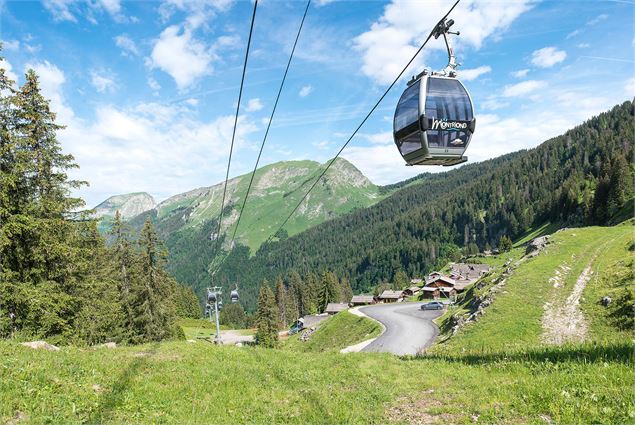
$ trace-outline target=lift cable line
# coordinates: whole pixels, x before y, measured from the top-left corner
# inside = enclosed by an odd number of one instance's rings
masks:
[[[235,239],[240,222],[255,176],[270,129],[279,101],[297,45],[311,2],[311,0],[308,0],[293,45],[279,89],[273,106],[265,133],[262,140],[258,156],[251,174],[250,179],[246,193],[242,203],[236,224],[234,228],[230,242],[230,251]],[[224,257],[219,261],[215,269],[211,274],[213,276],[215,275],[229,255],[227,252]]]
[[[225,180],[224,185],[221,205],[219,214],[217,231],[216,236],[216,240],[219,242],[220,238],[222,221],[229,175],[234,144],[241,101],[246,71],[252,36],[258,2],[258,0],[255,0],[246,50],[245,55],[241,80],[238,100],[237,104],[230,148]],[[216,251],[218,252],[218,247]]]
[[[423,43],[378,100],[358,126],[347,140],[342,146],[337,153],[329,162],[325,168],[284,221],[276,232],[269,236],[265,243],[266,244],[281,231],[293,215],[298,209],[311,192],[326,173],[335,161],[355,136],[371,115],[406,71],[426,45],[430,39],[434,36],[440,23],[444,22],[444,21],[458,4],[461,0],[456,0],[455,2],[449,10],[435,26]]]
[[[269,132],[277,107],[286,79],[296,48],[311,2],[311,0],[308,0],[295,39],[286,67],[277,95],[268,123],[260,148],[253,170],[251,174],[249,184],[245,195],[242,204],[235,227],[234,228],[230,243],[230,250],[236,235],[240,222],[254,179]]]

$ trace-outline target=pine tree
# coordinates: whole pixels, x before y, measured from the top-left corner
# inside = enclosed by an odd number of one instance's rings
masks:
[[[220,317],[220,324],[229,326],[235,329],[242,329],[246,327],[247,318],[244,309],[240,303],[233,303],[226,306],[221,310]]]
[[[309,314],[310,310],[310,306],[311,302],[308,285],[303,283],[301,278],[299,274],[294,270],[290,273],[289,282],[289,288],[291,292],[295,295],[295,302],[299,317]]]
[[[407,275],[404,271],[400,269],[396,272],[394,277],[393,278],[393,289],[400,290],[404,289],[408,287],[410,283],[410,280]]]
[[[146,220],[140,235],[138,243],[140,253],[136,272],[137,276],[131,289],[133,302],[133,325],[136,341],[158,341],[173,336],[175,315],[174,300],[176,282],[164,272],[164,268],[167,254],[150,220]]]
[[[118,210],[117,209],[109,235],[112,239],[112,244],[110,250],[110,264],[112,269],[111,273],[115,278],[118,284],[120,299],[124,312],[126,325],[130,333],[134,333],[134,298],[132,293],[133,279],[133,270],[139,259],[132,245],[129,226],[124,223]]]
[[[72,221],[67,218],[84,203],[79,199],[70,197],[70,190],[79,187],[84,183],[67,179],[66,170],[77,167],[72,156],[63,154],[55,133],[63,127],[55,123],[55,114],[50,110],[48,101],[42,96],[37,76],[30,70],[26,73],[24,85],[18,90],[10,93],[8,98],[2,93],[2,115],[8,119],[2,126],[2,143],[0,156],[3,184],[0,193],[0,215],[2,219],[0,235],[0,269],[2,285],[0,309],[8,311],[11,317],[10,329],[19,330],[57,342],[62,342],[75,336],[74,327],[77,314],[81,309],[82,296],[80,284],[89,270],[88,264],[93,254],[81,248],[83,241],[90,232],[91,222]],[[3,71],[0,84],[7,86],[7,81]],[[6,330],[6,321],[1,326]]]
[[[279,316],[278,320],[279,324],[282,328],[286,328],[288,324],[287,320],[287,292],[282,279],[279,275],[275,283],[275,297],[276,305],[278,309]]]
[[[507,252],[511,250],[513,246],[511,239],[506,235],[504,235],[500,238],[498,246],[500,252]]]
[[[343,277],[340,281],[340,302],[349,303],[353,295],[353,291],[351,287],[350,282],[346,277]]]
[[[256,338],[258,345],[271,348],[276,346],[278,341],[278,321],[279,313],[276,304],[274,295],[269,287],[268,282],[264,279],[259,291],[258,306],[256,316],[256,323],[257,327]]]
[[[337,277],[331,272],[324,272],[321,280],[320,289],[318,296],[318,302],[317,307],[319,312],[324,312],[328,304],[333,302],[337,302],[340,300],[341,296],[339,284]]]

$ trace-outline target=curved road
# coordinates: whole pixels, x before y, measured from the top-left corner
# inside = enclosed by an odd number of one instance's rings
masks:
[[[383,324],[387,330],[361,351],[368,352],[388,352],[399,355],[413,355],[432,344],[438,333],[438,327],[431,321],[443,314],[442,310],[423,311],[419,309],[423,303],[404,302],[398,303],[382,304],[360,308],[361,312]]]

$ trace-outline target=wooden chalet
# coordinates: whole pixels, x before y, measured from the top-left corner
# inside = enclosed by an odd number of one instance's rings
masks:
[[[328,303],[326,308],[325,313],[332,315],[339,313],[339,312],[347,310],[349,307],[348,303]]]
[[[404,297],[404,291],[394,290],[384,290],[377,298],[378,302],[385,303],[399,302],[403,301]]]
[[[370,295],[354,295],[351,299],[350,303],[348,303],[352,306],[368,305],[373,304],[376,302],[374,296]]]

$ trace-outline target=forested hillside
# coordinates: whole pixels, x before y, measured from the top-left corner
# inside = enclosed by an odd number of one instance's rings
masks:
[[[422,176],[416,184],[410,184],[376,205],[324,223],[295,236],[265,245],[250,259],[248,249],[238,247],[232,251],[219,274],[220,282],[240,281],[244,289],[254,291],[263,278],[272,279],[293,269],[303,274],[312,271],[329,270],[350,280],[355,292],[366,291],[379,282],[391,279],[397,271],[403,270],[411,276],[419,275],[465,251],[472,253],[497,244],[502,236],[516,238],[534,227],[546,222],[557,222],[563,225],[607,224],[632,215],[632,201],[633,121],[633,101],[628,101],[533,149],[515,153],[441,174]]]
[[[78,167],[72,155],[63,153],[56,133],[63,127],[56,123],[56,116],[42,95],[38,77],[33,70],[28,70],[22,87],[17,87],[0,66],[0,338],[43,339],[56,343],[95,344],[106,342],[136,343],[161,340],[180,336],[174,320],[179,316],[200,316],[200,311],[196,297],[191,290],[180,285],[165,270],[166,252],[150,221],[146,222],[138,234],[130,233],[117,214],[114,220],[111,246],[107,247],[90,214],[76,212],[85,205],[82,199],[71,197],[71,191],[86,183],[68,179],[68,170]]]

